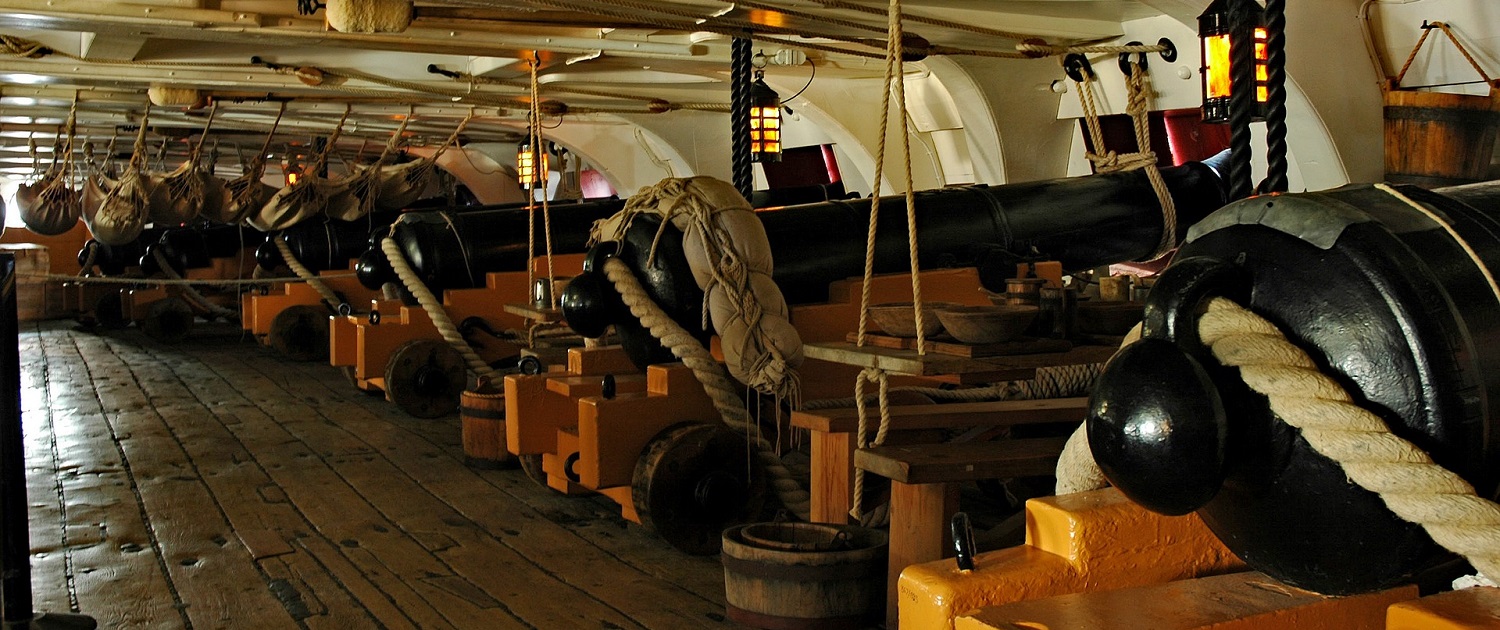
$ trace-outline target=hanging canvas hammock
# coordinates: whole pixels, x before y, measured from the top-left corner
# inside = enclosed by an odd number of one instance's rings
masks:
[[[416,201],[431,184],[437,173],[437,162],[447,149],[454,145],[474,115],[472,109],[460,122],[448,139],[430,156],[409,163],[393,166],[382,171],[380,189],[375,201],[375,207],[386,210],[401,210]]]
[[[153,223],[165,225],[182,225],[198,217],[207,203],[223,204],[224,189],[222,180],[213,177],[204,170],[201,163],[201,150],[212,126],[218,106],[216,101],[210,109],[205,125],[198,140],[193,146],[183,164],[172,172],[162,177],[158,192],[153,198],[150,216]]]
[[[261,208],[246,218],[246,224],[263,231],[273,231],[288,228],[312,217],[325,213],[331,199],[339,195],[348,185],[347,180],[334,180],[317,175],[326,168],[328,159],[341,133],[350,111],[347,107],[337,126],[313,161],[297,181],[282,188]]]
[[[87,193],[102,200],[92,214],[85,214],[86,222],[97,241],[109,245],[122,245],[134,240],[139,236],[148,220],[152,196],[156,191],[157,184],[144,171],[148,153],[145,140],[151,107],[148,101],[141,119],[130,162],[118,181],[101,176],[91,178],[89,186],[97,188]]]
[[[35,184],[19,186],[16,196],[17,208],[26,227],[37,234],[50,236],[63,234],[76,225],[82,213],[82,200],[79,192],[70,187],[74,179],[73,145],[75,140],[78,99],[76,93],[65,127],[66,139],[54,148],[51,165]],[[33,142],[32,149],[34,154],[36,146]]]
[[[381,194],[384,175],[390,171],[386,168],[402,138],[414,111],[413,106],[389,139],[382,152],[372,164],[363,167],[354,166],[356,173],[348,179],[348,185],[342,197],[347,197],[329,205],[327,214],[332,219],[350,221],[366,216],[377,206]]]
[[[203,215],[212,220],[229,224],[235,224],[245,220],[252,212],[261,209],[275,194],[278,189],[263,182],[267,153],[286,110],[286,102],[281,102],[277,115],[263,144],[252,160],[247,163],[242,159],[241,163],[244,168],[243,174],[225,184],[225,204],[218,209],[205,207]]]

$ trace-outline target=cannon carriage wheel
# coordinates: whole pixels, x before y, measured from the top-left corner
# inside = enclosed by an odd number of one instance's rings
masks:
[[[284,357],[297,361],[318,361],[327,359],[329,351],[328,310],[319,306],[303,305],[295,305],[282,310],[272,319],[267,338],[268,345]]]
[[[153,340],[165,343],[174,343],[183,340],[190,334],[195,318],[194,309],[183,299],[176,297],[167,297],[151,303],[147,308],[144,318],[139,322],[142,331]]]
[[[385,397],[411,416],[421,418],[435,418],[454,413],[457,409],[466,378],[464,362],[460,354],[445,342],[434,340],[422,339],[408,342],[395,350],[388,361],[385,376]]]
[[[729,526],[753,521],[760,517],[765,504],[768,483],[743,438],[721,425],[690,423],[667,428],[649,443],[637,463],[633,480],[633,503],[642,524],[653,530],[671,545],[687,553],[702,555],[717,553],[721,545],[721,532]]]

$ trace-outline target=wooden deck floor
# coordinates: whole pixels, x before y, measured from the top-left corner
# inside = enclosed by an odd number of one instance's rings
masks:
[[[384,401],[353,390],[331,366],[283,362],[227,326],[198,328],[186,344],[154,344],[135,330],[94,335],[60,322],[23,326],[21,345],[32,546],[38,610],[81,611],[99,619],[102,628],[503,628],[578,629],[731,627],[723,621],[723,580],[717,559],[684,556],[620,517],[614,505],[600,499],[572,499],[552,494],[517,471],[476,471],[463,465],[457,418],[428,421],[409,418]]]

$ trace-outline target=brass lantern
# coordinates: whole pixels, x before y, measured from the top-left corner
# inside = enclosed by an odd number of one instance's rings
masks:
[[[1231,57],[1233,26],[1231,22],[1232,4],[1245,3],[1247,13],[1253,16],[1255,44],[1254,48],[1256,104],[1252,117],[1254,121],[1264,120],[1268,100],[1267,35],[1263,10],[1255,0],[1214,0],[1198,19],[1202,50],[1203,66],[1201,70],[1203,89],[1202,119],[1206,123],[1225,123],[1229,121],[1232,90]]]
[[[780,162],[782,149],[781,124],[781,103],[779,95],[764,82],[763,78],[757,76],[750,89],[750,153],[752,162]]]
[[[533,145],[529,140],[518,145],[516,168],[519,183],[523,189],[532,190],[542,181],[543,175],[548,168],[548,159],[546,151]]]

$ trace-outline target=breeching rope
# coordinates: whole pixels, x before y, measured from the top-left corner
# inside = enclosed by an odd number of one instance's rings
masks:
[[[310,270],[297,259],[287,242],[278,234],[271,237],[288,268],[299,278],[305,282],[321,296],[328,307],[336,310],[337,306],[344,303],[344,299],[324,283],[321,278]]]
[[[393,269],[409,292],[416,298],[440,334],[463,358],[469,370],[476,374],[482,382],[496,382],[503,379],[503,374],[490,367],[469,345],[432,291],[428,289],[407,261],[399,245],[394,238],[388,236],[381,241],[381,247]]]
[[[880,129],[875,175],[872,179],[877,188],[882,178],[886,151],[887,128],[890,112],[890,102],[894,92],[899,122],[898,135],[902,158],[909,259],[916,333],[916,349],[919,356],[926,353],[925,325],[918,251],[915,197],[913,187],[904,76],[901,57],[903,33],[901,0],[891,0],[888,9],[888,28],[885,81],[882,99]],[[891,420],[888,396],[888,374],[880,368],[865,368],[856,379],[854,389],[858,421],[856,436],[856,448],[883,445]],[[867,235],[860,313],[856,341],[857,346],[864,346],[866,341],[873,277],[880,198],[877,190],[872,196]],[[866,514],[863,508],[864,470],[855,469],[852,516],[868,526],[886,517],[884,510]],[[868,415],[866,405],[865,387],[868,382],[877,384],[880,421],[873,441],[868,441]]]
[[[753,422],[738,393],[738,387],[726,373],[724,368],[701,343],[657,305],[641,285],[628,265],[617,258],[609,258],[604,267],[604,272],[634,316],[665,346],[691,370],[710,398],[725,425],[748,438],[754,448],[755,456],[770,479],[773,490],[785,508],[801,520],[810,518],[810,495],[794,477],[776,453],[776,447],[762,436],[758,425]]]
[[[1162,209],[1163,228],[1156,250],[1149,258],[1157,258],[1176,246],[1177,216],[1174,201],[1157,165],[1157,156],[1151,148],[1149,122],[1150,100],[1150,87],[1145,70],[1134,58],[1129,63],[1130,72],[1126,78],[1127,98],[1126,113],[1131,117],[1137,148],[1137,152],[1121,154],[1105,148],[1097,98],[1094,88],[1095,79],[1090,70],[1084,67],[1080,72],[1084,80],[1075,82],[1092,149],[1085,155],[1100,173],[1117,172],[1144,169]]]
[[[1337,380],[1319,371],[1316,363],[1269,321],[1225,298],[1214,298],[1197,324],[1200,338],[1221,364],[1239,368],[1240,376],[1251,389],[1267,397],[1274,416],[1296,429],[1315,451],[1339,464],[1351,482],[1380,496],[1387,507],[1401,519],[1420,525],[1438,545],[1465,557],[1482,575],[1500,577],[1500,505],[1478,496],[1468,482],[1437,464],[1421,449],[1392,433],[1382,418],[1359,406]],[[1083,426],[1072,435],[1057,468],[1057,494],[1098,489],[1106,484],[1089,451]]]

